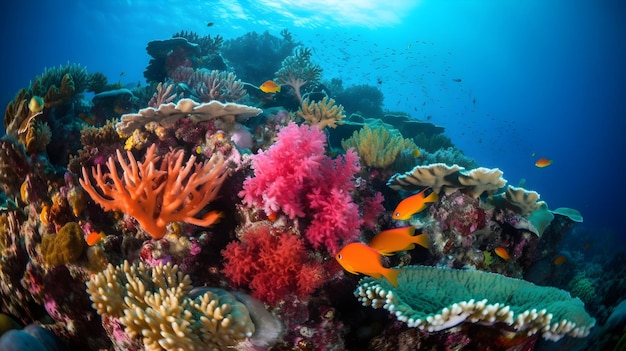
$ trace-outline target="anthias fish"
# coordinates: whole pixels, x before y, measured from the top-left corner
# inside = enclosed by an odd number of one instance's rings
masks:
[[[383,267],[381,254],[363,243],[351,243],[342,248],[339,253],[336,254],[335,258],[345,270],[353,274],[361,273],[372,277],[378,279],[385,277],[393,286],[397,286],[398,270]]]
[[[426,248],[428,248],[428,239],[427,234],[414,235],[415,227],[411,226],[403,227],[385,230],[379,233],[369,242],[368,246],[384,255],[391,255],[399,251],[404,251],[413,249],[416,244]]]
[[[393,213],[392,218],[398,220],[407,220],[413,215],[422,211],[426,208],[428,202],[429,203],[438,202],[438,197],[437,193],[432,190],[432,188],[427,187],[418,193],[414,195],[408,197],[401,201],[394,210]]]

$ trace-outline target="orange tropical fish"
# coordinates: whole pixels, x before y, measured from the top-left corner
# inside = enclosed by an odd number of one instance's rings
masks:
[[[99,243],[105,239],[106,235],[102,232],[97,233],[99,232],[92,231],[92,232],[88,234],[85,238],[85,240],[89,246],[93,246]]]
[[[560,255],[554,259],[553,264],[556,265],[560,265],[566,262],[567,260],[566,256],[562,255]]]
[[[535,162],[535,166],[542,168],[546,167],[552,164],[553,162],[554,161],[546,158],[540,158]]]
[[[510,256],[508,252],[505,248],[501,247],[498,247],[494,249],[495,254],[501,258],[505,260],[509,260],[510,258]]]
[[[404,251],[413,249],[416,244],[428,248],[428,238],[426,233],[414,236],[415,227],[411,226],[403,227],[386,230],[380,232],[369,242],[368,246],[377,251],[383,255],[391,255],[399,251]]]
[[[438,202],[438,197],[437,193],[432,190],[432,188],[427,187],[418,193],[414,195],[408,197],[402,200],[397,206],[394,210],[392,218],[398,220],[407,220],[413,215],[422,211],[426,208],[426,203]]]
[[[348,244],[337,253],[335,257],[341,266],[347,271],[353,274],[361,273],[380,280],[383,276],[394,286],[397,286],[397,279],[399,272],[399,270],[387,268],[383,267],[381,254],[363,243],[359,242]]]
[[[259,87],[260,90],[265,93],[273,93],[280,92],[281,88],[281,86],[271,80],[267,80],[262,84]]]
[[[586,250],[587,250],[592,247],[593,243],[592,242],[588,242],[584,245],[583,249]]]
[[[271,213],[266,217],[271,221],[274,222],[276,221],[278,217],[276,212],[273,212]]]

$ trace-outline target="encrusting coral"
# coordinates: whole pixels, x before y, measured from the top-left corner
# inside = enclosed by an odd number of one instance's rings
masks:
[[[183,165],[185,155],[183,150],[172,151],[162,157],[156,156],[156,147],[154,143],[147,151],[143,162],[136,161],[132,153],[127,151],[128,162],[125,160],[121,152],[117,149],[116,158],[112,156],[107,160],[108,173],[104,173],[100,164],[91,173],[96,183],[97,191],[87,171],[83,166],[80,183],[87,193],[106,211],[117,210],[129,214],[137,220],[146,232],[156,239],[163,237],[166,233],[166,225],[171,222],[181,221],[201,226],[208,226],[218,220],[220,215],[214,211],[209,212],[199,219],[195,217],[210,202],[215,198],[227,174],[224,159],[219,153],[212,154],[211,158],[201,163],[196,163],[195,155],[190,156],[187,162]],[[121,178],[118,172],[117,163],[124,170]]]
[[[346,116],[343,113],[343,106],[335,104],[335,100],[331,98],[325,97],[319,102],[310,101],[307,97],[303,100],[299,111],[297,111],[297,115],[305,120],[307,124],[318,127],[321,130],[326,127],[335,128],[337,124],[341,124],[341,120]]]
[[[191,296],[192,285],[190,277],[179,270],[178,266],[169,264],[156,266],[151,268],[141,263],[132,266],[127,260],[122,265],[115,267],[111,264],[102,272],[93,276],[86,284],[93,306],[100,315],[117,318],[131,338],[141,338],[145,349],[153,351],[170,350],[223,350],[232,348],[254,333],[255,328],[247,308],[232,295],[222,290],[207,290],[195,297]]]
[[[394,162],[401,151],[406,150],[413,152],[418,149],[412,140],[404,138],[398,133],[390,132],[387,128],[380,126],[371,127],[366,125],[361,129],[353,133],[352,137],[342,141],[342,146],[346,151],[351,147],[355,149],[361,160],[367,167],[384,168],[389,166]]]
[[[80,226],[75,222],[68,222],[55,234],[43,236],[41,244],[41,252],[45,262],[49,265],[54,267],[76,261],[81,256],[85,246],[84,234]]]
[[[471,270],[460,270],[421,266],[408,266],[401,269],[398,279],[398,287],[394,288],[388,281],[369,278],[362,278],[354,294],[366,307],[385,308],[410,327],[436,331],[447,329],[463,323],[479,323],[489,325],[503,323],[512,327],[515,332],[531,335],[539,333],[546,339],[556,341],[567,335],[575,337],[586,337],[596,321],[586,313],[581,299],[571,297],[568,292],[552,287],[542,287],[523,280],[516,279],[493,273]]]

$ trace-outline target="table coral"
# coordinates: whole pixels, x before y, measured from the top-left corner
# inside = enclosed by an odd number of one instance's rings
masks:
[[[447,329],[463,323],[480,323],[496,327],[499,322],[511,327],[515,332],[530,335],[540,333],[546,339],[556,341],[567,335],[575,337],[586,337],[596,321],[588,315],[580,299],[573,298],[565,291],[551,287],[541,287],[525,281],[507,277],[497,274],[471,270],[458,270],[421,266],[409,266],[403,268],[398,276],[398,288],[392,287],[387,281],[370,278],[362,278],[354,294],[364,305],[387,309],[410,327],[415,327],[433,332]]]

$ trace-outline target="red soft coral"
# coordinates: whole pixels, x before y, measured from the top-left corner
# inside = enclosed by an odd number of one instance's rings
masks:
[[[245,232],[241,242],[232,242],[221,252],[225,260],[223,272],[236,286],[247,286],[251,291],[252,296],[271,305],[275,306],[290,296],[296,296],[303,300],[309,297],[324,281],[326,277],[321,262],[309,256],[305,248],[304,242],[297,236],[288,232],[276,232],[269,225],[259,224]]]
[[[290,219],[307,218],[311,223],[305,230],[306,239],[316,248],[324,247],[332,254],[337,252],[341,244],[355,240],[358,235],[362,221],[359,215],[359,207],[354,203],[351,193],[355,187],[353,181],[355,175],[360,169],[358,157],[352,149],[344,155],[333,159],[325,155],[326,139],[325,134],[316,128],[301,126],[291,123],[278,133],[277,142],[266,151],[252,157],[252,166],[256,175],[244,181],[243,189],[239,194],[246,205],[263,208],[268,215],[282,210]]]

